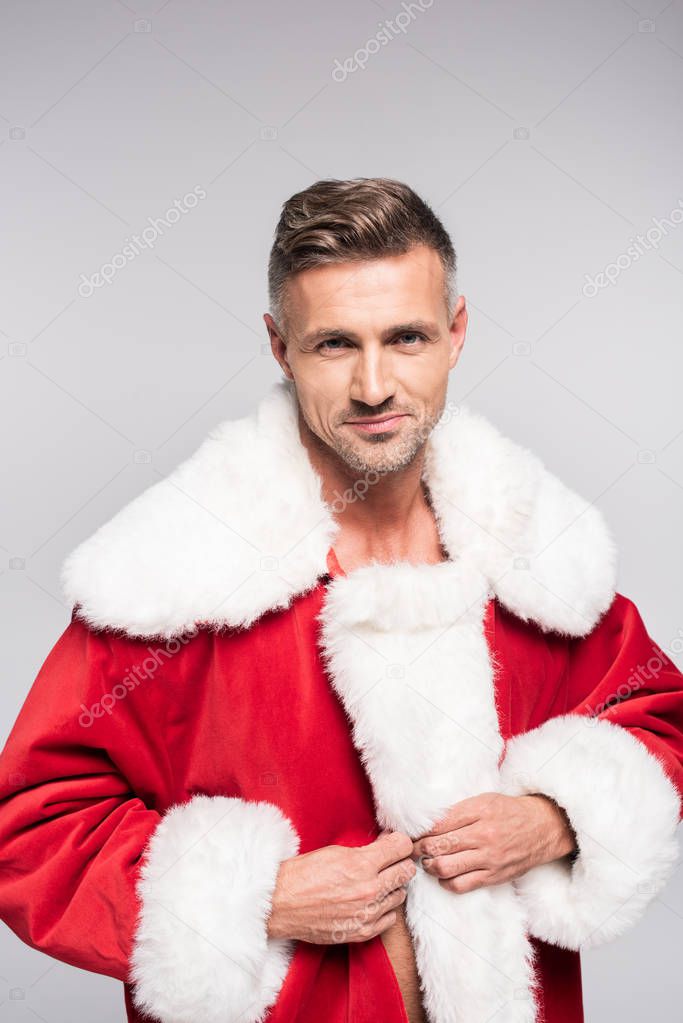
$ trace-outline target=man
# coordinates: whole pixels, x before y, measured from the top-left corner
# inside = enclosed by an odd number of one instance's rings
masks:
[[[68,557],[62,574],[73,617],[37,676],[0,759],[0,915],[23,940],[55,958],[124,980],[128,1019],[183,1023],[485,1023],[581,1023],[580,950],[620,936],[638,920],[675,869],[683,783],[683,676],[649,636],[633,602],[615,591],[616,547],[599,511],[564,485],[533,455],[472,410],[447,404],[447,382],[464,344],[468,312],[454,288],[455,256],[450,239],[430,208],[407,186],[385,178],[319,182],[284,204],[269,265],[271,311],[264,319],[283,375],[251,414],[217,426],[193,455],[113,517]]]

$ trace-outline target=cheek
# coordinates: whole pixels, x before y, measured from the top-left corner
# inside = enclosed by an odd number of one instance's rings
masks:
[[[303,417],[310,431],[326,444],[330,444],[334,438],[339,436],[342,432],[342,428],[335,425],[336,420],[327,408],[315,403],[304,406],[300,400]]]
[[[435,412],[442,407],[446,399],[449,378],[447,369],[439,368],[432,365],[427,365],[419,359],[407,360],[412,363],[409,372],[403,373],[395,378],[399,392],[403,395],[406,405],[416,410],[422,410],[420,414],[426,416]]]

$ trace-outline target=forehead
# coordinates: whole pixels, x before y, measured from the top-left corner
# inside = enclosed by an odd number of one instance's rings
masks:
[[[289,280],[287,286],[289,309],[298,316],[319,315],[338,309],[358,309],[359,305],[367,307],[394,309],[421,301],[428,303],[441,301],[444,287],[444,272],[438,253],[431,247],[420,245],[401,255],[368,260],[329,264],[301,271]]]

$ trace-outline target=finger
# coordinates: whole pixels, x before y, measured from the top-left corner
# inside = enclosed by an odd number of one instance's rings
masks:
[[[389,832],[379,835],[375,841],[361,848],[370,856],[375,868],[378,872],[387,867],[409,857],[412,851],[413,845],[411,838],[403,832]]]
[[[488,865],[478,850],[470,850],[470,851],[436,857],[429,859],[423,859],[422,864],[425,871],[433,876],[440,878],[452,878],[472,871],[488,869]]]
[[[445,890],[450,891],[456,894],[464,894],[493,884],[490,873],[485,870],[475,870],[450,878],[439,879],[439,883]]]
[[[401,886],[385,894],[377,902],[377,912],[379,917],[392,909],[397,908],[405,902],[407,898],[407,887]]]
[[[479,832],[480,822],[479,822],[440,834],[423,837],[413,843],[413,858],[419,858],[423,856],[432,856],[445,855],[469,849],[476,849],[482,844]]]
[[[393,910],[398,909],[406,900],[408,890],[404,887],[400,887],[390,892],[381,892],[368,901],[360,901],[356,903],[351,919],[352,921],[348,929],[365,930],[372,928],[378,919]]]
[[[479,820],[487,804],[487,793],[462,800],[452,805],[444,816],[434,823],[433,827],[426,832],[420,838],[433,834],[437,834],[467,826]]]
[[[382,891],[388,892],[408,883],[414,877],[417,872],[417,867],[414,861],[410,857],[406,857],[397,864],[392,865],[379,872],[378,878]]]
[[[361,942],[368,941],[389,928],[395,924],[398,918],[398,911],[395,907],[381,913],[376,919],[371,919],[366,915],[361,923],[354,923],[347,927],[344,932],[344,942]]]

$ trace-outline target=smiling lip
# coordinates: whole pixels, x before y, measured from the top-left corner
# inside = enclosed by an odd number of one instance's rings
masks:
[[[347,421],[347,424],[364,432],[373,433],[385,432],[396,427],[401,419],[406,416],[403,414],[393,414],[375,419],[371,419]]]

